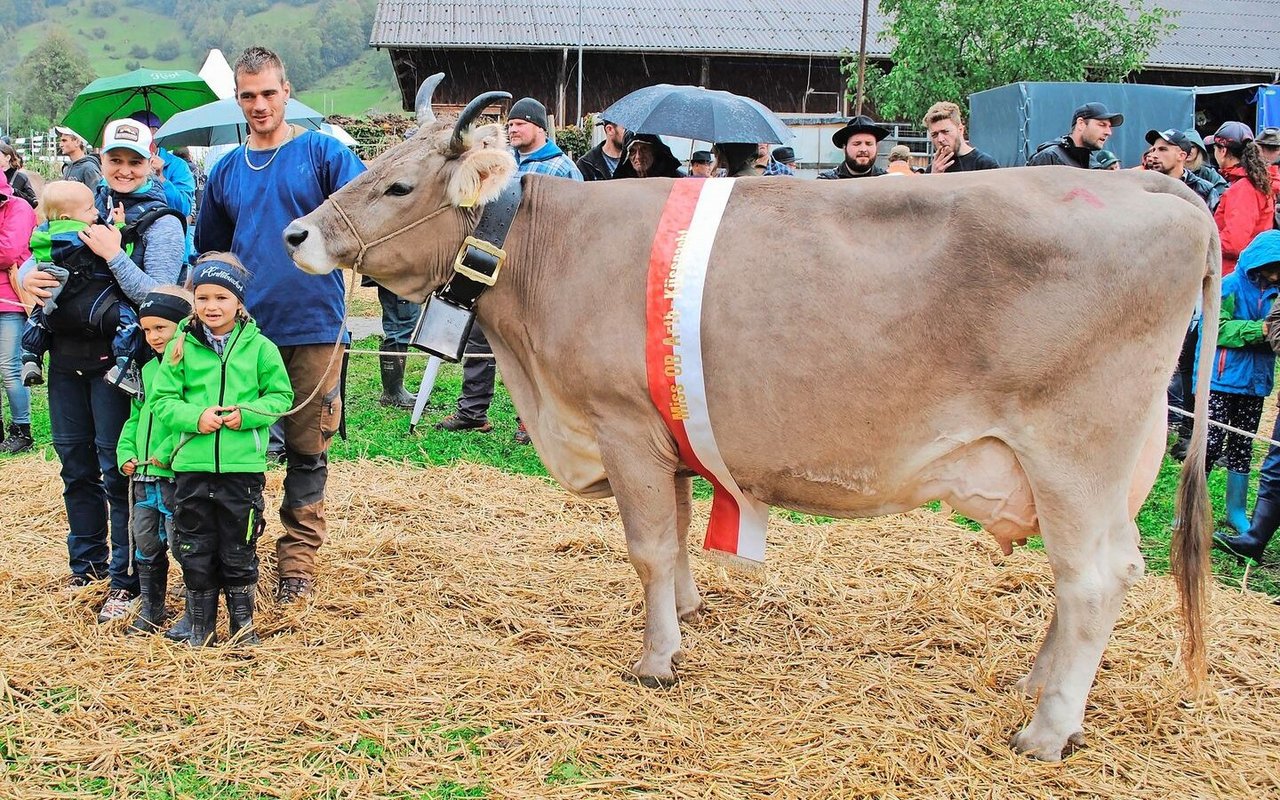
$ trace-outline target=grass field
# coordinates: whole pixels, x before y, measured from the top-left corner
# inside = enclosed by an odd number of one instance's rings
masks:
[[[162,69],[183,69],[195,72],[202,66],[204,56],[193,56],[177,23],[170,18],[119,2],[115,13],[106,17],[95,17],[89,11],[90,0],[69,0],[66,6],[54,9],[50,19],[17,29],[7,45],[6,63],[16,63],[45,37],[51,28],[63,29],[87,54],[91,67],[99,77],[127,72],[126,64],[135,60],[147,67]],[[369,50],[352,63],[329,72],[298,95],[299,99],[325,114],[363,115],[371,110],[384,112],[401,110],[399,93],[386,67],[387,52]],[[256,29],[275,34],[310,25],[316,12],[316,6],[278,3],[266,10],[247,19]],[[129,53],[136,44],[154,51],[155,45],[168,39],[180,42],[180,54],[172,60],[162,61],[152,56],[140,60]],[[231,60],[236,53],[223,53]]]
[[[408,412],[384,408],[375,403],[380,391],[376,357],[352,356],[347,393],[347,439],[333,444],[332,458],[384,457],[411,465],[445,465],[462,461],[494,466],[515,473],[545,477],[547,473],[533,448],[516,444],[512,438],[515,428],[515,410],[505,390],[500,384],[490,414],[495,430],[487,434],[473,433],[453,434],[435,430],[431,423],[451,412],[461,387],[461,369],[455,365],[443,365],[424,419],[415,435],[408,434]],[[1169,538],[1180,463],[1166,457],[1155,485],[1137,520],[1148,569],[1156,574],[1169,572]],[[1214,573],[1224,585],[1240,586],[1244,571],[1232,558],[1214,552]],[[1280,577],[1273,566],[1253,571],[1250,577],[1250,588],[1280,597]],[[48,443],[49,435],[44,389],[34,392],[34,429],[37,442]],[[1225,479],[1222,469],[1215,469],[1209,480],[1214,509],[1221,514]],[[414,391],[425,362],[425,356],[415,354],[409,358],[406,381]],[[372,313],[377,304],[368,289],[356,295],[361,312]],[[375,336],[354,344],[355,348],[376,349],[379,340]],[[700,482],[694,485],[698,497],[709,498],[709,488]],[[1257,467],[1266,448],[1255,446],[1255,492]],[[1263,422],[1262,429],[1269,432],[1272,407]],[[955,521],[966,525],[967,520],[957,517]],[[1030,545],[1036,549],[1040,542],[1033,540]],[[45,448],[52,458],[52,448]]]

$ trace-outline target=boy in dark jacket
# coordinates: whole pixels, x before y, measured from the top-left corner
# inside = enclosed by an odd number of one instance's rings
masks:
[[[158,418],[181,437],[171,464],[176,476],[174,528],[187,589],[186,608],[191,627],[188,643],[195,647],[213,643],[219,593],[226,593],[231,636],[248,645],[259,641],[252,627],[259,563],[256,546],[264,527],[263,494],[269,426],[290,408],[294,394],[279,350],[249,318],[243,304],[249,275],[233,254],[207,253],[198,260],[191,282],[194,295],[194,315],[169,345],[159,370],[152,403]]]
[[[157,633],[164,620],[169,562],[165,545],[173,543],[174,473],[169,467],[176,441],[174,434],[155,416],[147,389],[155,385],[160,366],[158,359],[151,359],[141,369],[141,387],[145,390],[133,399],[129,418],[123,427],[116,451],[119,471],[132,479],[132,508],[130,518],[130,531],[133,539],[135,567],[140,580],[141,604],[139,613],[128,629],[130,633]],[[139,309],[139,328],[154,353],[161,355],[177,331],[179,324],[191,315],[191,304],[186,292],[176,287],[163,287],[149,293]]]

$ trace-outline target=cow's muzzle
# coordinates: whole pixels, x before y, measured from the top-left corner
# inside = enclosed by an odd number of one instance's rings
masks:
[[[328,274],[338,266],[327,253],[323,235],[301,220],[294,220],[284,230],[282,234],[286,251],[300,269],[311,274]]]

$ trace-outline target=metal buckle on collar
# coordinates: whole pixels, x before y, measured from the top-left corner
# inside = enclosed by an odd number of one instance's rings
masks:
[[[490,243],[471,236],[467,236],[455,259],[453,267],[455,272],[474,281],[490,286],[495,285],[498,276],[506,258],[506,251]],[[482,272],[469,265],[472,260],[485,257],[479,254],[487,255],[495,262],[492,271],[488,273]]]

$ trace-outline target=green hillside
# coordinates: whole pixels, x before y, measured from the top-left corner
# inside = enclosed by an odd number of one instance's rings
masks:
[[[331,44],[333,37],[320,27],[327,15],[319,12],[335,0],[290,0],[269,5],[267,0],[181,0],[172,13],[164,13],[166,0],[47,0],[42,8],[45,18],[19,26],[25,15],[17,12],[0,31],[0,96],[7,92],[21,93],[14,74],[15,67],[54,29],[62,30],[87,55],[91,69],[98,77],[125,72],[138,66],[199,70],[210,44],[220,46],[231,61],[245,45],[259,43],[277,50],[285,58],[297,97],[322,112],[360,116],[369,111],[400,111],[400,101],[387,54],[364,46],[372,16],[372,2],[343,2],[343,11],[358,16],[345,30],[345,52],[333,54]],[[0,20],[7,5],[39,0],[0,0]],[[309,36],[310,50],[300,47],[299,40]],[[245,14],[244,7],[263,9]],[[324,66],[339,60],[347,60],[340,65]],[[194,21],[195,8],[202,17]]]

